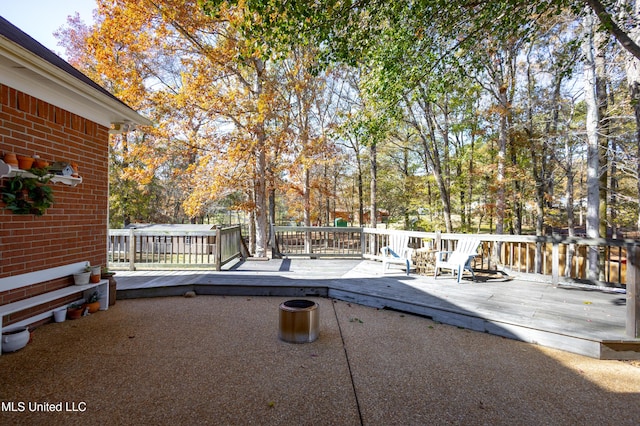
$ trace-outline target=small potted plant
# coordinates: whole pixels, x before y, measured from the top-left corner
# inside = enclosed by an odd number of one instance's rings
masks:
[[[90,267],[90,282],[93,283],[97,283],[100,281],[101,277],[101,266],[94,266]]]
[[[91,294],[91,295],[87,301],[86,306],[88,309],[89,314],[97,312],[100,308],[99,295],[100,294],[96,291]]]
[[[104,279],[109,279],[116,275],[116,273],[112,271],[109,270],[107,266],[105,266],[101,268],[101,278]]]
[[[84,269],[84,270],[73,275],[74,279],[74,283],[77,285],[85,285],[89,283],[91,274],[91,268],[88,264]]]
[[[72,320],[73,319],[77,319],[81,317],[85,309],[85,307],[83,303],[74,303],[68,306],[67,311],[67,315],[68,319]]]

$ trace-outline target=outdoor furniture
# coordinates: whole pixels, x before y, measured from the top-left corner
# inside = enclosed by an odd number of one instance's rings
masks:
[[[455,250],[451,251],[437,251],[435,254],[435,264],[434,279],[437,277],[439,268],[451,269],[452,275],[457,273],[457,282],[460,283],[462,274],[465,270],[471,272],[473,280],[475,281],[475,275],[470,263],[474,257],[477,256],[477,249],[480,243],[479,239],[470,238],[458,240]]]
[[[3,331],[2,322],[6,316],[34,307],[50,303],[61,298],[75,294],[83,293],[83,299],[87,298],[92,292],[97,290],[101,295],[101,305],[100,309],[104,310],[108,309],[109,280],[101,280],[100,282],[83,285],[72,285],[23,299],[0,306],[0,335]],[[17,290],[42,282],[72,275],[84,269],[88,262],[84,261],[71,264],[4,278],[0,278],[0,291]],[[54,311],[60,309],[60,305],[44,312],[7,326],[7,330],[27,326],[35,322],[51,317]]]
[[[390,263],[405,265],[406,269],[406,273],[408,276],[413,264],[412,259],[413,249],[408,246],[409,235],[401,234],[391,234],[389,237],[388,245],[380,249],[383,257],[382,261],[383,263],[383,274],[387,271]]]

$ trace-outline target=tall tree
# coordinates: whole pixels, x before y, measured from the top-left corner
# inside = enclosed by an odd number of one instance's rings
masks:
[[[586,119],[587,147],[587,211],[586,230],[588,238],[599,238],[599,207],[600,203],[599,184],[599,150],[598,129],[599,119],[598,115],[597,92],[594,46],[594,28],[593,17],[591,13],[586,13],[583,19],[583,36],[582,47],[584,66],[584,83],[585,101],[587,109]],[[598,279],[598,246],[590,246],[588,254],[589,266],[589,278],[594,280]]]
[[[636,158],[640,160],[640,60],[637,55],[626,55],[625,68],[628,88],[632,102],[636,127],[635,134]],[[640,1],[636,1],[632,2],[624,1],[621,8],[623,18],[634,17],[640,16]],[[640,42],[640,26],[636,25],[631,30],[629,36],[636,43]],[[635,173],[638,178],[636,188],[636,196],[640,201],[640,161],[636,161],[636,166]],[[640,233],[640,209],[637,210],[636,228]]]

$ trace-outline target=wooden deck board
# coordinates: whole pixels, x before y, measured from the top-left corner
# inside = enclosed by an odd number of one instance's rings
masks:
[[[143,297],[146,291],[154,291],[153,295],[180,295],[188,288],[204,294],[281,295],[289,296],[322,295],[374,307],[395,309],[430,317],[441,322],[597,357],[602,356],[601,341],[626,342],[620,353],[621,359],[640,358],[640,339],[630,339],[625,334],[626,307],[624,294],[571,288],[555,287],[549,284],[504,278],[473,281],[465,279],[458,285],[453,277],[441,276],[434,280],[432,276],[406,275],[400,270],[382,275],[381,263],[373,261],[334,259],[286,259],[263,262],[246,262],[233,266],[232,270],[216,272],[204,271],[172,272],[168,271],[120,272],[116,275],[118,286],[118,297]],[[607,349],[605,357],[615,357],[616,351]]]

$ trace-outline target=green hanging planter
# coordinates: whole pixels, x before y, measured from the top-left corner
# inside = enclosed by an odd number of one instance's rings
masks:
[[[25,177],[20,174],[6,180],[5,185],[2,191],[2,200],[5,204],[5,208],[11,211],[15,214],[20,214],[24,215],[31,214],[39,216],[43,215],[49,207],[51,207],[54,201],[52,188],[47,185],[51,177],[43,175],[32,177]],[[37,170],[31,169],[32,173]]]

